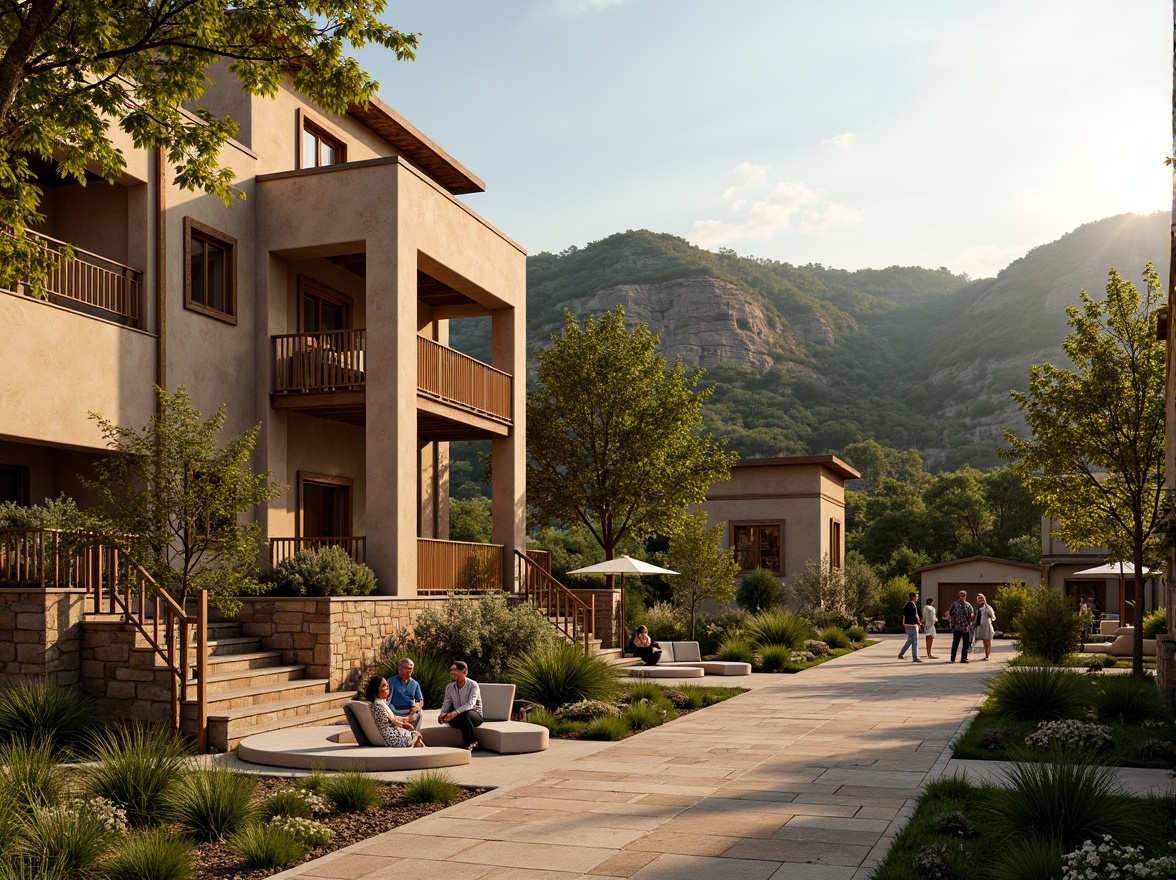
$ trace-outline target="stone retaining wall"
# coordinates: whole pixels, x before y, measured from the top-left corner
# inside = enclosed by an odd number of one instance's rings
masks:
[[[620,589],[572,589],[575,595],[590,606],[594,603],[595,618],[594,637],[601,640],[601,648],[614,648],[619,646],[617,629]]]
[[[385,596],[357,597],[269,597],[242,597],[242,608],[231,620],[241,623],[244,635],[260,637],[268,650],[281,650],[285,663],[307,665],[307,678],[328,678],[330,691],[355,688],[376,662],[381,659],[395,637],[410,630],[417,616],[427,608],[444,608],[446,597],[407,597]]]
[[[38,589],[0,588],[0,686],[10,685],[23,678],[45,677],[62,686],[79,684],[83,607],[86,591],[79,589],[50,588]]]
[[[125,623],[116,615],[88,618],[82,630],[80,651],[81,663],[81,687],[93,697],[98,715],[109,720],[137,720],[166,724],[171,721],[171,671],[158,660],[155,652],[141,637],[133,624]]]

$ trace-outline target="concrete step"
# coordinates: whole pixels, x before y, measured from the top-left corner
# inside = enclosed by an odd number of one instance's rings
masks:
[[[229,690],[218,691],[208,695],[208,714],[218,714],[250,706],[261,706],[266,704],[285,701],[300,697],[320,695],[326,692],[329,685],[329,679],[301,679],[273,682]]]
[[[282,665],[283,657],[281,651],[256,651],[207,657],[207,664],[211,679],[211,675],[225,672],[265,668]]]
[[[242,631],[241,624],[229,621],[209,622],[207,630],[209,640],[242,636]]]
[[[244,653],[257,653],[263,650],[261,639],[257,637],[238,636],[212,638],[210,633],[208,648],[210,656],[221,656]]]
[[[209,697],[229,691],[300,680],[305,680],[305,664],[291,664],[257,669],[234,670],[209,673],[207,685]],[[196,679],[192,678],[189,683],[194,684]]]
[[[208,742],[209,746],[225,752],[243,737],[266,731],[332,723],[343,720],[342,706],[354,697],[352,692],[324,692],[216,712],[208,714]]]

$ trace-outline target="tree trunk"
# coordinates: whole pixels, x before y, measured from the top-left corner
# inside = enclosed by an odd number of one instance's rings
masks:
[[[1135,519],[1135,537],[1133,551],[1134,577],[1134,603],[1133,618],[1134,632],[1132,658],[1132,671],[1134,676],[1143,676],[1143,622],[1144,612],[1143,589],[1143,554],[1144,536],[1142,528],[1142,515],[1137,515]]]
[[[25,75],[25,68],[37,42],[44,33],[52,19],[56,0],[35,0],[30,6],[17,34],[0,60],[0,129],[7,124],[8,116]]]

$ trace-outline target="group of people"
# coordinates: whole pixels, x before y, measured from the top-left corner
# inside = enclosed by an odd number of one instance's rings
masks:
[[[420,730],[423,718],[424,698],[419,683],[413,678],[414,662],[408,658],[399,660],[397,676],[390,681],[378,675],[371,678],[367,685],[365,695],[370,704],[373,718],[386,746],[400,748],[425,747]],[[459,729],[467,749],[477,749],[476,728],[483,723],[483,707],[478,683],[469,677],[467,663],[457,660],[451,666],[449,672],[451,680],[447,686],[437,722]]]
[[[969,653],[976,641],[982,642],[984,649],[983,661],[990,659],[996,614],[983,594],[977,594],[975,607],[967,601],[967,592],[961,589],[958,599],[951,604],[942,619],[950,622],[953,637],[949,662],[956,662],[958,653],[961,663],[967,663]],[[897,656],[899,660],[905,659],[906,650],[910,648],[913,662],[922,662],[918,656],[918,636],[921,629],[926,636],[926,656],[930,659],[939,659],[931,653],[936,631],[938,614],[933,596],[928,598],[921,614],[917,605],[918,593],[913,591],[908,594],[908,601],[903,609],[903,624],[908,638]]]

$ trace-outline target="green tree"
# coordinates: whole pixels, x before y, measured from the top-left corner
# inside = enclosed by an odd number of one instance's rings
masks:
[[[760,567],[744,575],[737,588],[736,601],[740,607],[753,614],[783,606],[788,599],[786,586],[770,572]]]
[[[159,585],[180,601],[197,590],[208,590],[210,603],[228,615],[240,608],[239,595],[261,592],[264,588],[256,581],[257,561],[265,541],[259,523],[240,520],[241,515],[281,495],[283,487],[270,481],[271,473],[254,473],[249,463],[260,425],[220,446],[216,440],[227,419],[224,405],[205,422],[193,406],[183,385],[171,397],[158,387],[159,412],[144,429],[123,428],[94,413],[111,454],[95,464],[95,480],[82,479],[86,488],[96,493],[103,505],[106,529],[122,537],[129,551]]]
[[[985,550],[984,541],[992,526],[993,518],[984,495],[981,472],[966,466],[959,470],[939,475],[932,480],[923,493],[923,501],[927,511],[928,541],[936,561],[982,554]]]
[[[491,501],[483,496],[467,499],[454,499],[449,502],[449,539],[455,541],[486,543],[490,541],[492,528]]]
[[[928,479],[921,456],[916,449],[909,449],[904,452],[883,446],[871,438],[844,446],[841,457],[863,475],[855,484],[856,491],[871,492],[886,479],[895,479],[913,486],[920,486]]]
[[[42,193],[30,158],[56,163],[58,175],[85,184],[90,171],[113,183],[126,167],[126,159],[112,140],[112,129],[121,129],[137,149],[161,148],[181,187],[206,191],[228,201],[234,196],[232,173],[218,165],[219,149],[238,131],[237,123],[199,106],[208,81],[207,69],[220,59],[227,59],[226,70],[249,95],[274,96],[284,78],[326,111],[341,113],[351,104],[366,104],[377,86],[345,52],[348,47],[379,46],[393,51],[399,59],[413,59],[417,35],[402,33],[382,22],[383,0],[322,0],[273,3],[260,0],[178,0],[103,2],[99,0],[27,0],[0,8],[0,221],[17,233],[0,237],[0,282],[26,277],[39,294],[50,256],[24,236],[25,228],[37,222]]]
[[[1164,302],[1160,281],[1150,262],[1143,271],[1144,292],[1110,269],[1105,300],[1096,302],[1085,290],[1081,292],[1082,307],[1066,307],[1071,328],[1062,346],[1075,368],[1066,370],[1049,364],[1031,367],[1028,392],[1012,394],[1023,410],[1031,436],[1029,440],[1005,431],[1006,452],[1037,503],[1059,524],[1057,535],[1070,547],[1103,546],[1111,550],[1111,559],[1133,561],[1136,570],[1135,596],[1142,597],[1141,570],[1145,563],[1158,564],[1160,557],[1159,541],[1148,537],[1160,518],[1164,483],[1165,342],[1156,336],[1155,315]],[[1143,602],[1134,603],[1133,671],[1142,675]]]
[[[728,475],[735,456],[725,453],[709,436],[699,433],[702,402],[709,392],[695,390],[701,373],[688,373],[678,360],[669,368],[657,349],[659,339],[643,324],[626,330],[622,306],[613,311],[578,322],[566,312],[564,333],[549,348],[538,351],[538,388],[528,396],[528,499],[543,520],[585,525],[610,560],[622,539],[672,533],[681,526],[689,504],[703,502],[707,487]]]
[[[989,553],[997,557],[1021,561],[1040,562],[1040,534],[1043,512],[1016,471],[1010,466],[993,469],[981,476],[985,499],[992,516],[992,523],[987,542]],[[1036,546],[1036,557],[1024,559],[1027,547]]]
[[[835,568],[831,565],[829,555],[825,554],[819,562],[811,559],[807,560],[804,570],[795,575],[793,581],[793,592],[804,612],[810,614],[830,614],[858,616],[877,601],[880,585],[871,567],[855,554],[855,558],[847,559],[845,567]]]
[[[905,546],[916,552],[924,551],[927,544],[926,511],[921,492],[917,488],[897,480],[886,478],[868,497],[865,503],[861,526],[852,536],[848,535],[850,548],[861,553],[868,562],[875,565],[888,563],[896,548]]]
[[[690,640],[695,640],[696,611],[699,604],[708,599],[723,603],[730,602],[734,595],[734,578],[739,569],[732,549],[722,547],[726,523],[718,523],[708,528],[708,512],[700,509],[686,516],[680,528],[671,535],[667,556],[667,566],[679,574],[670,578],[673,602],[690,612]]]

